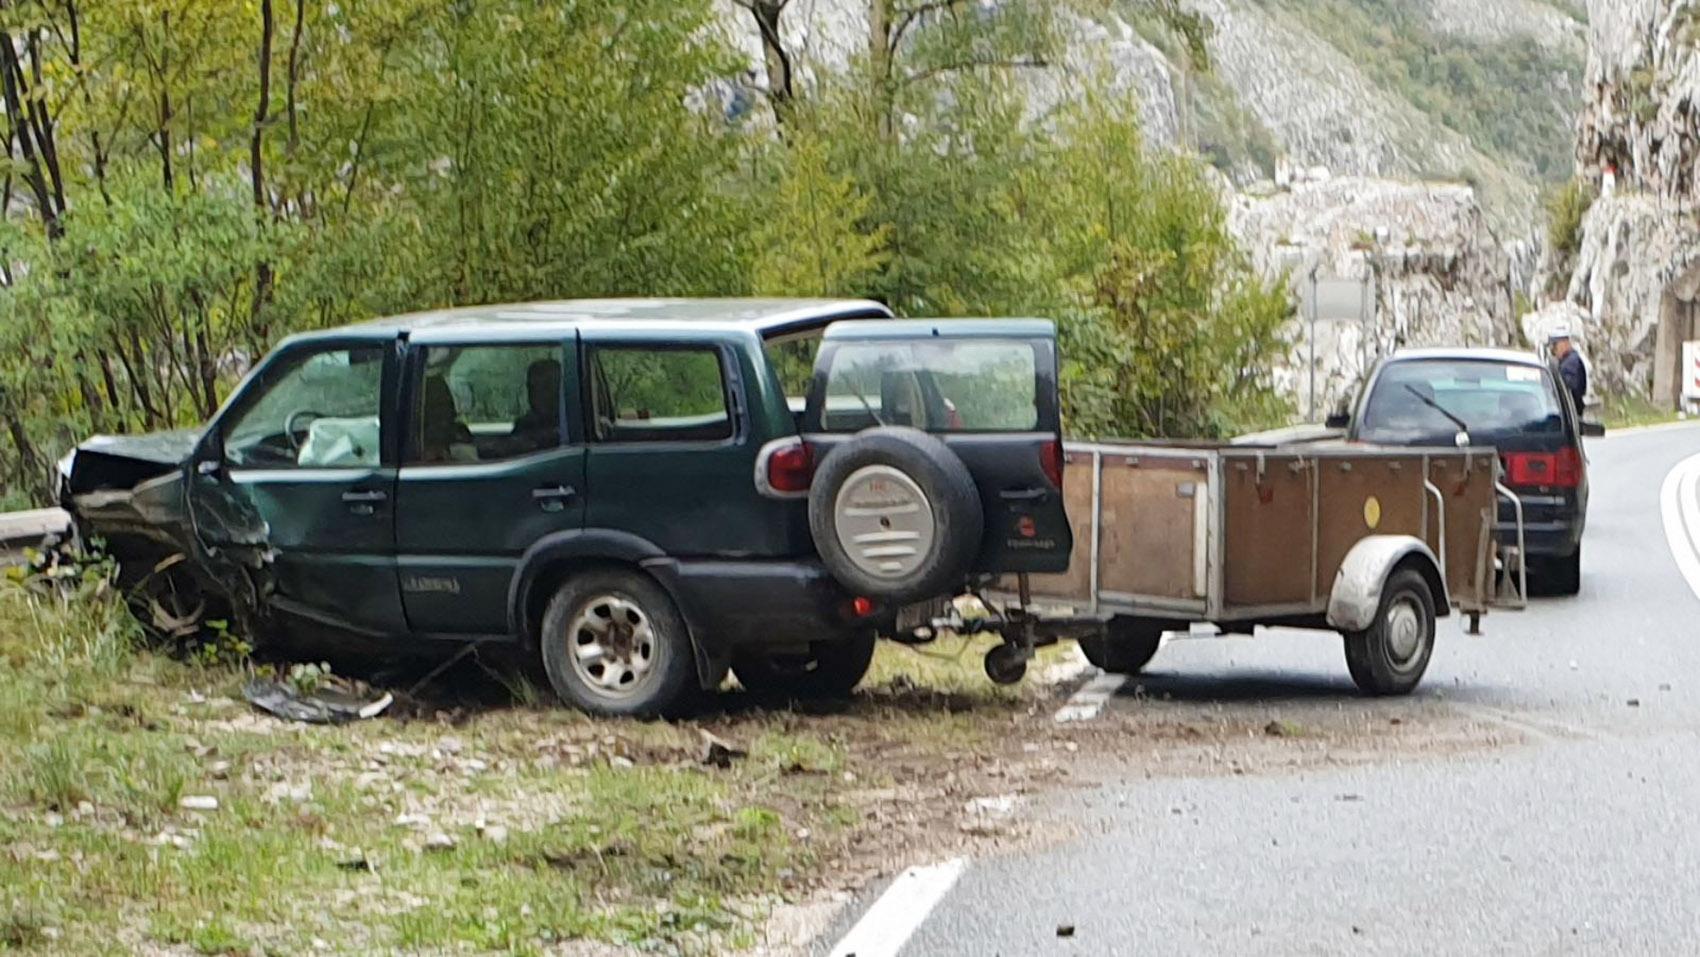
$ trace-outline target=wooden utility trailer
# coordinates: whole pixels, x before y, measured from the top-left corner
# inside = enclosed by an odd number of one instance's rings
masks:
[[[1074,533],[1074,551],[1068,573],[1029,578],[1025,603],[1040,620],[1102,622],[1102,627],[1079,630],[1081,646],[1092,662],[1109,671],[1136,672],[1150,660],[1165,634],[1204,621],[1228,633],[1250,633],[1257,624],[1326,628],[1344,634],[1348,666],[1360,689],[1377,694],[1407,693],[1419,683],[1432,651],[1436,619],[1456,609],[1469,617],[1472,632],[1491,605],[1519,605],[1526,592],[1521,543],[1521,505],[1500,480],[1500,460],[1491,448],[1396,448],[1337,443],[1262,447],[1187,443],[1072,443],[1066,446],[1064,496]],[[1497,542],[1494,528],[1501,500],[1515,518],[1516,541]]]

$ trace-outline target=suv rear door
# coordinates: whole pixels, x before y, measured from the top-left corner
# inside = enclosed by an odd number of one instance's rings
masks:
[[[836,323],[828,328],[818,355],[802,428],[818,456],[867,427],[910,426],[936,435],[964,462],[977,485],[984,512],[983,542],[973,570],[980,573],[1057,572],[1067,570],[1073,538],[1061,496],[1062,445],[1055,326],[1046,320],[1004,319],[996,320],[912,320]]]
[[[491,635],[507,633],[509,586],[525,549],[547,535],[581,528],[585,513],[585,444],[576,428],[577,346],[572,334],[511,340],[469,338],[447,332],[415,334],[408,350],[400,469],[397,482],[396,547],[403,604],[411,631],[424,634]]]

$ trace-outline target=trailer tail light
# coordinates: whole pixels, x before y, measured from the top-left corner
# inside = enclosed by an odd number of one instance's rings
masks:
[[[1566,446],[1553,453],[1538,453],[1516,452],[1505,454],[1504,459],[1508,484],[1515,487],[1575,488],[1579,486],[1582,474],[1582,461],[1579,451],[1573,446]]]
[[[780,498],[794,498],[807,494],[811,484],[814,464],[811,449],[801,438],[793,437],[774,441],[765,446],[758,457],[757,470],[757,485],[764,494]]]
[[[1064,451],[1061,441],[1051,440],[1042,444],[1041,451],[1041,466],[1046,477],[1059,491],[1063,485],[1064,459]]]

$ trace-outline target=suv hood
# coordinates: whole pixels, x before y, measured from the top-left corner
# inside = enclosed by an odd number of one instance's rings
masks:
[[[175,470],[188,459],[202,435],[201,429],[181,429],[127,436],[95,436],[80,444],[60,465],[60,472],[69,492],[75,494],[101,489],[129,488],[140,482]]]
[[[59,497],[61,506],[72,515],[78,534],[106,540],[108,553],[120,563],[120,583],[136,589],[157,578],[162,569],[177,567],[198,581],[203,594],[219,597],[248,633],[254,634],[272,592],[271,555],[265,521],[241,486],[210,476],[191,475],[185,466],[203,434],[199,428],[125,436],[96,436],[82,443],[59,463]]]

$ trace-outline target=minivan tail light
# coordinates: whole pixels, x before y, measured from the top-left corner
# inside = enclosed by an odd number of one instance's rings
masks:
[[[811,449],[802,439],[793,437],[773,442],[764,447],[758,458],[757,483],[763,493],[780,498],[798,497],[807,493],[811,485],[814,464]]]
[[[1504,457],[1508,485],[1520,487],[1542,487],[1577,488],[1580,484],[1583,469],[1580,453],[1574,446],[1566,446],[1552,453],[1515,452],[1507,453]]]
[[[1045,441],[1041,448],[1041,466],[1046,477],[1059,491],[1063,485],[1063,475],[1065,458],[1062,443],[1055,440]]]

